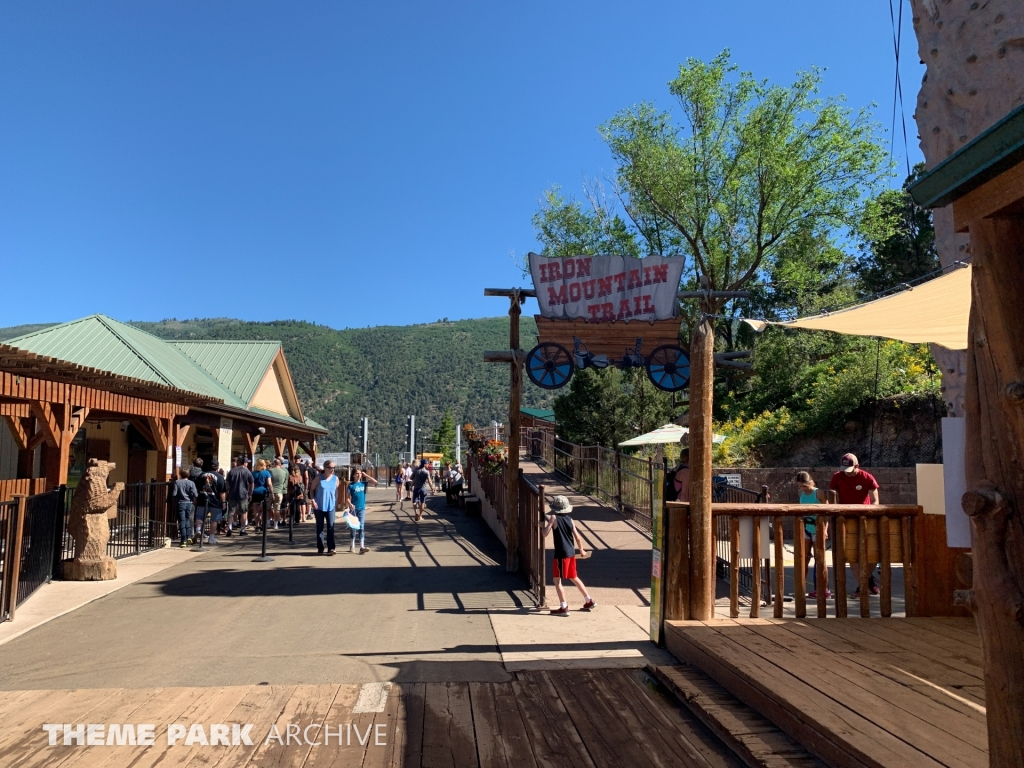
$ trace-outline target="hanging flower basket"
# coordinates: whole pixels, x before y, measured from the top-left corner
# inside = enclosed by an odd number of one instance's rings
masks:
[[[486,474],[495,474],[501,471],[507,461],[508,451],[506,444],[497,440],[489,440],[477,433],[472,424],[466,423],[463,428],[463,434],[469,445],[470,451],[475,460],[480,471]]]
[[[502,470],[507,461],[508,451],[506,444],[500,441],[494,440],[489,440],[484,443],[479,453],[476,454],[481,471],[487,474],[496,474]]]

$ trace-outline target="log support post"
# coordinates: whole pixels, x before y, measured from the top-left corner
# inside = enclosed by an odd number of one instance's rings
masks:
[[[968,491],[963,498],[963,508],[971,520],[973,565],[972,590],[957,594],[958,602],[968,606],[976,619],[984,656],[985,688],[990,765],[1021,768],[1024,764],[1024,549],[1024,343],[1020,320],[1024,315],[1024,219],[1018,215],[974,220],[969,225],[972,255],[972,295],[965,402],[967,442],[965,464]]]
[[[506,497],[505,529],[507,546],[506,561],[506,571],[511,572],[519,570],[519,486],[518,482],[520,441],[522,378],[525,353],[520,347],[519,323],[522,305],[528,296],[535,296],[535,292],[518,288],[514,289],[485,289],[485,296],[503,296],[509,298],[509,351],[484,352],[484,362],[500,362],[510,364],[510,397],[507,436],[508,458],[504,476]]]
[[[695,331],[691,345],[690,417],[689,421],[690,465],[690,619],[707,621],[714,617],[715,586],[715,555],[712,544],[713,532],[711,479],[712,475],[712,427],[714,352],[714,326],[711,317],[704,317]]]

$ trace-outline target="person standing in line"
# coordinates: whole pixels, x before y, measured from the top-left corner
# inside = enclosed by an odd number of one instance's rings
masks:
[[[420,521],[425,511],[426,496],[427,494],[426,487],[430,487],[430,492],[434,493],[434,486],[429,472],[426,468],[427,464],[427,459],[422,459],[419,467],[413,474],[413,492],[412,496],[415,521]]]
[[[803,565],[805,582],[807,584],[807,572],[810,559],[814,555],[815,562],[812,579],[809,583],[811,587],[808,597],[817,598],[817,569],[819,564],[814,553],[814,548],[816,536],[816,517],[806,515],[803,519],[803,525],[805,541],[804,548],[804,561]],[[823,490],[816,487],[815,481],[807,471],[800,471],[795,478],[800,493],[799,504],[827,504],[827,499]],[[828,528],[828,521],[824,518],[823,523],[824,536],[827,550]],[[821,564],[825,568],[826,584],[828,584],[828,570],[826,562]],[[832,593],[826,586],[826,598],[831,598]]]
[[[310,509],[310,497],[309,495],[315,475],[311,460],[308,456],[299,461],[299,466],[305,491],[305,497],[300,505],[300,522],[306,522],[311,514]]]
[[[302,509],[306,503],[306,485],[301,465],[297,462],[291,462],[289,468],[287,491],[287,505],[288,513],[297,525],[303,521]]]
[[[205,530],[206,514],[209,510],[211,525],[219,527],[222,521],[223,501],[226,490],[226,485],[223,477],[217,472],[218,464],[215,458],[211,463],[210,469],[200,474],[195,482],[199,494],[196,502],[195,516],[199,535],[203,535]],[[218,543],[215,528],[211,528],[211,532],[207,539],[211,543]]]
[[[689,448],[682,445],[678,465],[666,479],[665,497],[667,501],[681,501],[688,502],[690,498]]]
[[[348,486],[349,510],[356,515],[359,520],[360,526],[359,530],[351,529],[351,538],[350,553],[354,553],[356,548],[356,538],[359,537],[359,553],[364,554],[369,550],[365,545],[365,524],[367,483],[372,483],[375,487],[378,482],[360,469],[356,467],[351,481]]]
[[[272,499],[271,504],[273,519],[273,530],[278,530],[282,518],[282,508],[285,503],[288,480],[288,471],[284,469],[282,458],[279,456],[274,459],[270,470],[272,486]]]
[[[248,510],[254,487],[253,476],[246,466],[243,457],[239,456],[233,459],[232,468],[228,473],[226,480],[228,492],[228,524],[226,535],[231,537],[233,524],[237,523],[240,537],[247,535],[246,528],[248,521]]]
[[[857,457],[851,453],[847,453],[840,460],[841,469],[832,476],[829,488],[837,492],[837,504],[879,505],[879,485],[873,476],[860,468]],[[873,572],[879,563],[869,563],[869,583],[867,587],[872,595],[878,595],[880,591]],[[865,586],[859,584],[853,595],[854,598],[859,598],[861,588]]]
[[[197,489],[200,487],[200,478],[203,473],[203,467],[204,463],[202,458],[198,457],[193,460],[192,466],[189,471],[189,479],[196,485]]]
[[[448,506],[457,505],[461,496],[464,484],[464,478],[462,474],[462,469],[460,464],[456,464],[448,473],[448,477],[447,500]]]
[[[172,496],[176,503],[179,521],[179,528],[180,548],[184,548],[192,543],[192,518],[195,502],[199,496],[194,482],[189,479],[189,471],[181,466],[178,470],[178,478],[173,485]]]
[[[396,493],[396,500],[401,504],[403,500],[403,489],[405,476],[404,475],[404,469],[400,462],[395,468],[393,477]]]
[[[413,470],[409,462],[406,462],[404,469],[404,481],[403,483],[406,494],[405,500],[412,500],[413,482]]]
[[[266,460],[260,458],[255,465],[255,470],[252,474],[254,483],[250,507],[253,511],[254,521],[257,530],[261,530],[261,526],[267,521],[267,507],[272,497],[272,476],[268,469]],[[260,511],[257,518],[256,506],[259,505]]]
[[[324,554],[326,547],[326,554],[332,557],[335,553],[335,525],[339,484],[339,479],[334,473],[335,467],[333,461],[327,460],[324,464],[323,472],[314,479],[310,494],[311,504],[316,522],[317,548],[318,554]]]
[[[585,599],[582,610],[589,611],[596,607],[596,603],[588,593],[583,581],[577,576],[576,553],[578,547],[581,559],[588,557],[584,544],[571,517],[572,507],[566,497],[560,495],[552,498],[548,503],[550,513],[545,516],[546,521],[542,529],[542,538],[552,533],[554,549],[553,564],[553,581],[560,603],[559,608],[550,610],[551,615],[568,616],[569,610],[564,589],[561,583],[562,578],[570,580],[578,589]]]

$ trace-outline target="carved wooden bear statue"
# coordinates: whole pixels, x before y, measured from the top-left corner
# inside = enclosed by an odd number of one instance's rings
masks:
[[[69,529],[75,544],[75,559],[64,562],[63,575],[65,580],[109,580],[117,577],[116,561],[105,553],[110,535],[109,520],[116,517],[118,499],[125,483],[116,483],[113,489],[107,488],[107,477],[116,464],[96,459],[89,459],[87,468],[75,491],[70,512]]]

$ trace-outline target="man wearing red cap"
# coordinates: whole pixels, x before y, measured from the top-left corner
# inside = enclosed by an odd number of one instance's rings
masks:
[[[829,487],[837,493],[837,504],[850,504],[879,505],[879,486],[875,478],[869,473],[860,469],[857,457],[851,453],[847,453],[841,458],[840,465],[843,468],[832,476]],[[871,594],[880,594],[874,575],[874,570],[878,563],[872,563],[871,567],[868,587]],[[860,585],[853,595],[854,599],[860,597]]]

